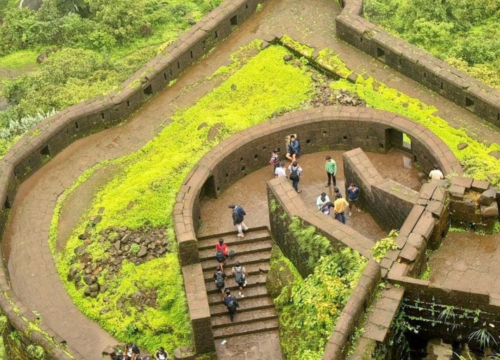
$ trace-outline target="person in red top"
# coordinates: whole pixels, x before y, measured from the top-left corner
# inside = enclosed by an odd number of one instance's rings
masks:
[[[220,237],[219,242],[220,243],[215,246],[216,252],[215,256],[221,267],[221,271],[222,270],[226,259],[228,255],[228,249],[227,244],[224,243],[224,239]]]

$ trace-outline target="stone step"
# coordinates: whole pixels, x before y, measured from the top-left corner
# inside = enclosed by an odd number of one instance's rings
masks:
[[[265,263],[269,263],[271,251],[271,247],[266,247],[268,248],[261,249],[257,251],[245,254],[246,253],[240,254],[242,253],[237,254],[233,259],[227,259],[224,269],[231,269],[238,260],[239,262],[245,266],[249,266],[250,264]],[[213,253],[213,256],[202,260],[201,264],[203,271],[209,270],[215,272],[218,262]]]
[[[271,239],[271,236],[267,229],[268,228],[249,232],[245,232],[245,237],[243,238],[236,236],[236,233],[231,235],[225,236],[218,236],[214,238],[210,238],[203,240],[198,240],[198,249],[199,251],[211,249],[215,251],[215,247],[219,242],[219,238],[224,238],[224,243],[227,244],[230,249],[237,245],[256,242],[261,239]]]
[[[247,265],[243,264],[247,272],[249,277],[261,274],[266,274],[270,271],[270,266],[269,262],[264,262],[260,263],[251,264]],[[213,275],[215,271],[215,267],[214,269],[205,269],[204,273],[205,282],[215,281],[213,279]],[[232,266],[226,266],[225,271],[228,278],[231,279],[235,276],[231,273]]]
[[[266,285],[262,284],[253,287],[249,287],[244,290],[245,298],[240,298],[238,295],[239,288],[230,284],[229,288],[231,289],[231,293],[237,297],[238,301],[243,301],[252,300],[258,298],[267,297],[269,296],[267,290]],[[215,293],[208,293],[208,300],[210,305],[215,305],[222,304],[221,293],[217,292]]]
[[[253,276],[249,276],[247,280],[247,285],[244,289],[249,289],[261,285],[265,285],[267,277],[267,274],[261,274]],[[214,280],[206,282],[206,289],[208,294],[216,293],[220,293],[220,290],[217,288]],[[226,287],[230,289],[235,291],[239,287],[233,279],[226,279],[225,283]]]
[[[244,305],[239,301],[240,308],[237,311],[234,322],[231,322],[230,317],[226,310],[226,316],[222,316],[212,317],[211,321],[212,327],[214,331],[219,328],[230,327],[240,324],[250,324],[254,322],[258,322],[277,318],[277,314],[275,308],[259,309],[253,311],[241,312],[239,311]]]
[[[235,294],[240,304],[239,312],[245,312],[260,309],[274,308],[274,304],[270,297],[266,297],[256,298],[251,299],[246,297],[244,298],[239,298],[236,291]],[[216,304],[210,306],[210,312],[213,317],[222,316],[227,316],[228,313],[227,308],[221,301],[220,303]]]
[[[202,242],[206,240],[213,239],[217,242],[220,237],[228,237],[233,235],[236,236],[237,234],[237,230],[233,230],[228,232],[209,235],[197,237],[199,243]],[[252,234],[250,233],[265,231],[269,233],[267,226],[260,226],[258,227],[250,228],[244,233],[247,235]]]
[[[243,314],[235,314],[235,321],[232,326],[222,327],[213,330],[214,335],[214,339],[223,339],[227,338],[255,333],[275,330],[279,328],[278,318],[274,318],[250,323],[238,323],[238,317]]]
[[[273,239],[260,239],[255,242],[235,245],[228,247],[229,251],[234,250],[236,254],[236,256],[250,253],[255,252],[262,250],[268,250],[272,249],[273,243]],[[207,249],[199,251],[200,261],[207,260],[205,259],[215,260],[215,248]]]

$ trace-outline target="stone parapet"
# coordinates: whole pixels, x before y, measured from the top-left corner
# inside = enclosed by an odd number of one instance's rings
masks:
[[[496,126],[500,127],[500,92],[486,85],[474,78],[436,58],[415,46],[391,35],[363,17],[363,0],[342,0],[343,8],[341,13],[336,19],[336,32],[338,37],[389,66],[460,106],[468,110]]]

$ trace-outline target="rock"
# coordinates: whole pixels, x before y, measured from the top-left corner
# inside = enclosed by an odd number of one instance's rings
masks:
[[[99,215],[97,216],[93,219],[93,223],[95,224],[99,224],[97,223],[101,222],[102,218],[103,217]]]
[[[88,239],[88,238],[84,240],[84,244],[86,245],[90,245],[92,243],[91,239]]]
[[[93,292],[99,291],[99,284],[97,283],[93,283],[93,284],[89,286],[90,291]]]
[[[76,274],[74,278],[75,283],[80,282],[81,280],[81,276],[80,274]]]
[[[88,285],[90,285],[94,283],[95,283],[96,279],[94,276],[88,274],[83,277],[84,282]]]
[[[283,56],[283,60],[286,62],[291,61],[293,58],[293,56],[289,54]]]
[[[90,297],[95,298],[97,297],[99,293],[97,292],[91,292],[90,295]]]
[[[109,303],[109,297],[104,297],[103,300],[103,302],[107,303],[108,301]]]
[[[488,189],[482,193],[479,199],[479,204],[483,206],[488,206],[493,202],[496,200],[496,191],[495,191],[492,189]]]
[[[100,311],[101,316],[102,315],[103,315],[107,314],[110,310],[108,307],[106,307],[104,308]]]
[[[125,243],[129,241],[130,239],[130,234],[126,234],[121,238],[121,242]]]
[[[458,146],[458,150],[463,150],[468,147],[468,144],[466,143],[460,143]]]
[[[209,125],[205,122],[201,123],[198,127],[197,130],[200,130],[208,126]]]
[[[480,206],[482,216],[485,217],[489,218],[492,217],[497,217],[499,214],[498,205],[496,202],[492,202],[489,206]]]
[[[107,291],[109,287],[109,286],[106,282],[104,285],[100,286],[100,291],[103,293]]]
[[[104,207],[100,207],[98,211],[98,214],[102,214],[104,212],[105,208]]]
[[[237,89],[237,86],[234,84],[231,85],[231,90],[234,91],[238,90]]]
[[[86,296],[90,296],[90,288],[87,286],[84,291],[84,295]]]
[[[74,251],[75,255],[76,255],[80,256],[84,254],[88,245],[81,245],[74,249]]]
[[[80,240],[84,240],[88,237],[84,234],[80,234],[79,236],[78,234],[78,239]]]
[[[496,151],[492,151],[487,154],[497,159],[500,159],[500,152]]]
[[[191,18],[190,17],[187,21],[189,25],[195,25],[196,23],[197,22],[193,19]]]
[[[143,257],[147,255],[148,251],[148,250],[146,246],[141,246],[141,248],[137,254],[137,257]]]
[[[114,245],[114,249],[117,251],[119,251],[121,246],[121,240],[120,242],[119,240],[115,242]]]

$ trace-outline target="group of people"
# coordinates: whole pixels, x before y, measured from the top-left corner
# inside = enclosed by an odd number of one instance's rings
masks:
[[[216,254],[215,257],[219,263],[213,276],[216,286],[221,292],[222,301],[223,301],[227,308],[230,316],[231,321],[234,321],[234,317],[239,306],[239,304],[235,296],[231,294],[231,289],[226,287],[226,282],[227,276],[224,270],[225,263],[230,254],[228,247],[223,238],[220,238],[218,243],[215,247]],[[248,274],[244,266],[237,260],[232,268],[231,272],[234,277],[234,280],[239,289],[239,293],[240,299],[244,297],[243,291],[245,286],[247,285],[247,280]],[[247,228],[243,225],[246,230]]]
[[[347,200],[343,198],[342,194],[336,186],[337,165],[334,159],[328,155],[325,159],[325,170],[327,178],[326,188],[333,185],[335,197],[332,203],[324,191],[317,199],[317,205],[319,210],[325,214],[330,215],[332,207],[334,211],[335,218],[339,221],[345,224],[346,220],[345,212],[349,208],[349,215],[351,215],[354,204],[359,198],[360,189],[352,182],[347,190]],[[302,173],[302,169],[298,163],[297,157],[301,155],[300,144],[295,134],[292,134],[288,143],[286,156],[291,162],[288,168],[288,176],[285,166],[285,162],[279,160],[279,149],[275,148],[271,154],[270,163],[273,167],[273,173],[275,177],[285,177],[292,181],[292,185],[296,192],[300,193],[299,184]]]
[[[113,360],[142,360],[146,359],[164,360],[170,359],[169,358],[168,352],[161,346],[155,353],[153,358],[147,356],[141,357],[139,348],[136,344],[128,343],[125,346],[125,352],[120,348],[116,349],[115,353],[112,356]]]

